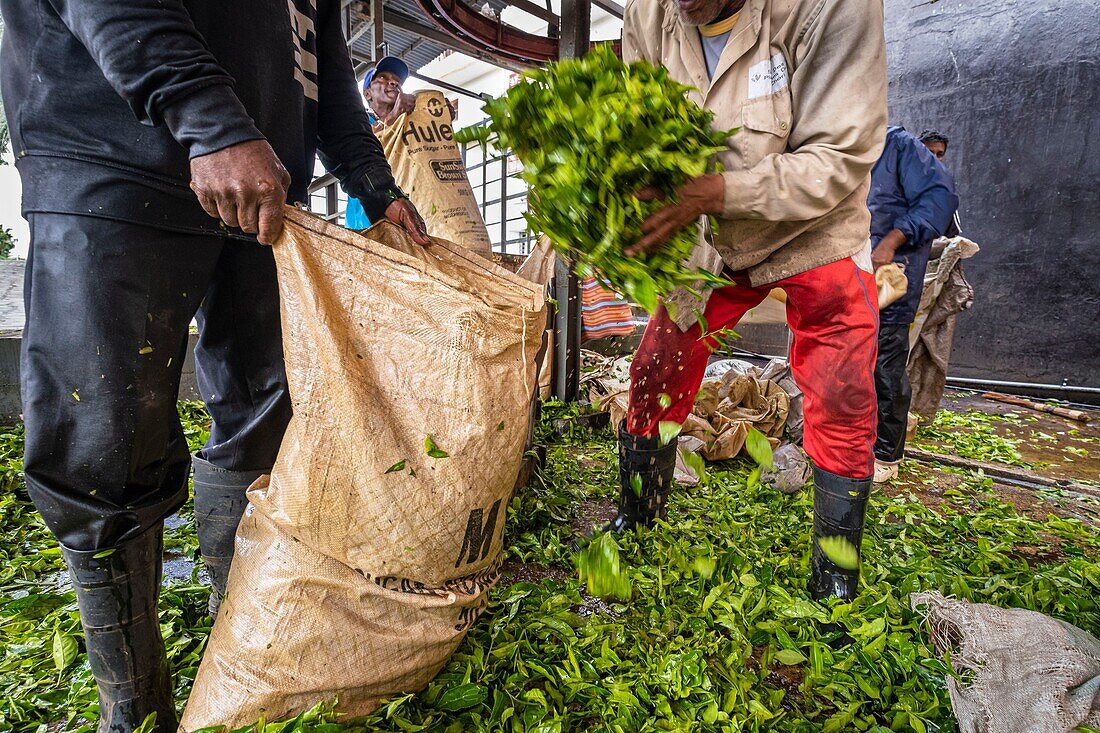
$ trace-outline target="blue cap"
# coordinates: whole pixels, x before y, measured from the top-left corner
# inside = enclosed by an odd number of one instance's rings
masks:
[[[410,72],[408,65],[402,60],[393,56],[386,56],[379,60],[376,65],[367,72],[364,78],[362,87],[364,91],[368,88],[377,72],[389,72],[397,76],[401,85],[409,78]]]

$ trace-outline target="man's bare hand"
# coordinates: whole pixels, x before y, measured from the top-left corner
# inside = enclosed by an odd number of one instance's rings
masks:
[[[416,97],[414,94],[399,92],[391,110],[384,118],[385,124],[391,124],[401,115],[412,111],[415,107]]]
[[[241,143],[191,160],[191,187],[205,211],[212,217],[220,219],[227,225],[257,236],[261,243],[271,245],[282,231],[283,208],[291,178],[266,140],[254,140]]]
[[[897,229],[893,229],[885,235],[875,247],[872,252],[872,262],[873,266],[876,271],[881,267],[892,262],[898,248],[905,244],[907,240],[906,234]]]
[[[387,208],[385,212],[385,218],[399,225],[406,230],[415,242],[423,246],[430,245],[425,223],[413,204],[407,199],[401,198],[393,201]]]
[[[678,231],[695,222],[704,214],[719,214],[723,209],[726,183],[720,174],[708,174],[690,180],[678,189],[675,203],[671,203],[654,212],[642,224],[642,238],[623,252],[628,256],[636,256],[644,252],[661,247]],[[640,201],[653,201],[662,198],[661,193],[654,189],[644,189],[636,195]]]

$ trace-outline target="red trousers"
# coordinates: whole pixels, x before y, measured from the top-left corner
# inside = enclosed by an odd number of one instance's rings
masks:
[[[698,323],[683,333],[662,307],[652,316],[632,365],[627,430],[633,435],[653,437],[661,421],[683,422],[690,413],[715,343],[713,333],[736,325],[746,312],[763,301],[773,287],[781,287],[787,294],[787,321],[794,337],[789,357],[794,379],[804,396],[804,449],[818,468],[847,478],[864,479],[873,474],[873,446],[876,430],[876,401],[874,372],[877,349],[878,306],[874,275],[859,269],[850,257],[766,286],[752,288],[746,275],[734,276],[735,285],[713,291],[703,312],[710,335],[704,336]],[[672,401],[667,408],[660,405],[662,393]]]

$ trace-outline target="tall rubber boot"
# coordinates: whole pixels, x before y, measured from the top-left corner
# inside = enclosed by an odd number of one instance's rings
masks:
[[[76,593],[91,671],[97,684],[100,713],[98,733],[129,733],[139,727],[150,713],[156,713],[155,732],[175,733],[178,724],[173,698],[172,683],[159,623],[157,605],[161,576],[163,528],[158,525],[111,551],[77,551],[61,547]]]
[[[208,608],[211,617],[216,618],[225,591],[234,551],[235,534],[248,502],[246,495],[247,488],[266,471],[232,471],[220,468],[196,456],[193,460],[193,477],[196,524],[201,554],[210,577],[212,588]]]
[[[812,574],[809,588],[812,598],[819,600],[834,596],[846,601],[854,599],[858,591],[859,575],[859,553],[868,498],[873,478],[851,479],[827,472],[815,466],[813,470],[814,490],[814,517],[812,563]],[[835,558],[831,558],[822,547],[823,541]]]
[[[659,447],[659,438],[638,437],[627,432],[624,421],[619,428],[620,500],[618,514],[603,530],[619,533],[641,526],[652,526],[656,520],[666,518],[668,498],[673,484],[677,444],[675,440],[663,447]]]

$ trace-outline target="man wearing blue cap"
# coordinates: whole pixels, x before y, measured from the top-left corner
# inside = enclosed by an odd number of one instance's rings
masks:
[[[368,106],[368,118],[372,126],[380,122],[388,124],[400,115],[413,110],[416,96],[402,92],[401,88],[411,72],[405,62],[397,57],[386,56],[367,72],[363,80],[362,91]],[[370,227],[372,222],[366,214],[360,201],[354,197],[349,196],[345,216],[345,224],[350,229],[364,229]]]
[[[376,66],[366,73],[363,83],[363,94],[369,106],[368,114],[381,121],[388,124],[402,114],[412,111],[415,101],[415,95],[403,93],[401,87],[411,74],[408,66],[399,58],[388,56],[380,60]]]

